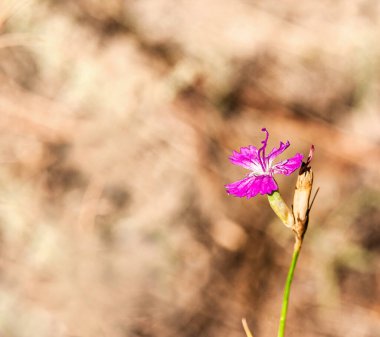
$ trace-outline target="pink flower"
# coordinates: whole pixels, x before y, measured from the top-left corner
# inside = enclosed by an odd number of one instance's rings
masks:
[[[298,153],[293,157],[282,161],[273,165],[273,160],[290,146],[289,140],[285,144],[281,141],[279,148],[274,148],[267,156],[265,153],[269,136],[268,132],[265,128],[261,129],[266,133],[266,138],[262,142],[262,146],[259,150],[254,146],[242,147],[239,152],[235,150],[229,159],[233,164],[241,166],[251,171],[244,179],[225,185],[227,193],[239,197],[246,197],[248,199],[257,195],[258,194],[269,194],[278,189],[277,184],[273,177],[274,174],[280,174],[289,175],[299,168],[302,163],[303,156]]]

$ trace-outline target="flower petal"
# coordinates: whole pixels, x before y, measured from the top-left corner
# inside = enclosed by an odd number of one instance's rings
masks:
[[[239,197],[247,197],[247,199],[255,196],[260,193],[261,195],[267,194],[271,194],[273,191],[279,189],[275,181],[272,176],[268,175],[255,176],[251,175],[253,176],[248,176],[243,179],[230,184],[225,185],[227,193]]]
[[[252,165],[256,166],[256,164],[260,167],[261,167],[258,159],[258,149],[254,146],[251,145],[247,147],[242,147],[240,148],[240,152],[238,151],[233,151],[232,156],[228,157],[233,164],[241,166],[248,169],[252,169]]]
[[[279,148],[273,148],[269,155],[265,157],[268,164],[268,166],[272,166],[271,165],[274,159],[287,149],[290,145],[289,141],[285,142],[287,143],[280,142],[280,144]]]
[[[280,174],[289,175],[299,168],[301,166],[303,157],[302,155],[298,153],[293,157],[282,161],[278,163],[271,168],[271,172],[275,174]]]

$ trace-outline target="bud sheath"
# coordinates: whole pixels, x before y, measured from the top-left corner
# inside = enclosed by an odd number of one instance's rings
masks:
[[[291,211],[285,202],[282,198],[278,190],[277,190],[267,196],[271,207],[277,215],[285,225],[286,226],[292,228],[294,225],[294,219]]]
[[[307,164],[303,163],[299,173],[294,194],[293,207],[294,220],[293,229],[297,235],[298,239],[302,240],[307,228],[309,211],[310,201],[310,197],[312,189],[313,179],[313,173],[311,168]]]

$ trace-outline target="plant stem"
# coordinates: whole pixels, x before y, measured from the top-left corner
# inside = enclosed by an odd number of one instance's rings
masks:
[[[247,337],[253,337],[253,335],[250,330],[248,326],[247,322],[245,318],[243,318],[242,321],[243,327]]]
[[[300,253],[302,242],[301,240],[297,239],[295,244],[294,247],[293,255],[290,267],[288,273],[284,291],[283,298],[281,314],[278,333],[278,337],[284,337],[285,331],[285,326],[287,315],[288,306],[291,286],[298,258]]]

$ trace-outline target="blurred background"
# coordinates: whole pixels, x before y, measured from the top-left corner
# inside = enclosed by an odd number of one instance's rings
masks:
[[[246,171],[229,163],[228,156],[242,146],[261,144],[263,126],[270,130],[270,147],[289,139],[291,146],[281,159],[299,152],[307,155],[311,143],[317,146],[313,163],[316,187],[320,187],[293,285],[286,336],[318,337],[379,337],[380,325],[380,2],[373,0],[333,1],[175,0],[1,0],[0,11],[0,337],[189,337],[244,336],[240,319],[245,316],[256,337],[276,336],[283,288],[292,251],[293,235],[276,219],[263,195],[249,200],[227,196],[223,185],[244,177]],[[296,175],[277,179],[284,198],[291,204]]]

